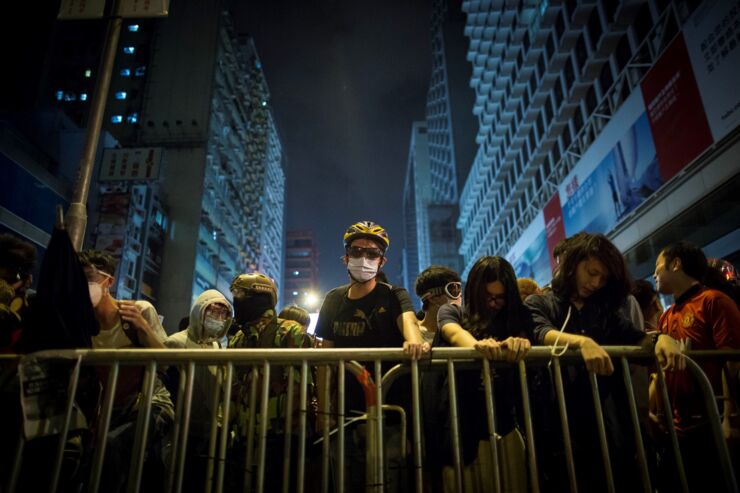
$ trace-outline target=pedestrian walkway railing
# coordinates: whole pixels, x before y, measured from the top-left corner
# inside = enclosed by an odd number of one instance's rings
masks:
[[[257,416],[267,416],[272,372],[288,370],[293,378],[287,378],[286,409],[298,408],[298,423],[293,423],[293,412],[286,412],[284,430],[294,430],[295,441],[287,431],[283,445],[283,491],[345,491],[347,422],[356,420],[345,411],[346,374],[363,381],[368,405],[366,411],[366,491],[388,490],[384,457],[384,409],[399,412],[410,426],[410,485],[418,492],[425,491],[424,444],[422,425],[420,374],[432,368],[446,373],[455,489],[463,492],[463,470],[458,415],[456,374],[465,368],[481,370],[487,427],[492,464],[492,490],[505,492],[497,442],[496,395],[492,373],[501,368],[512,368],[518,378],[523,433],[525,437],[529,491],[540,492],[538,444],[528,374],[549,365],[563,439],[562,443],[570,491],[578,491],[578,465],[574,459],[563,374],[566,367],[583,364],[576,350],[554,358],[547,347],[534,347],[523,361],[517,363],[489,362],[473,349],[437,348],[427,358],[413,362],[399,349],[332,349],[136,350],[130,349],[45,351],[24,357],[39,361],[62,359],[76,363],[71,368],[49,483],[49,491],[59,490],[66,443],[71,431],[81,368],[92,366],[110,368],[95,423],[89,427],[96,430],[88,468],[79,484],[88,491],[99,490],[120,370],[133,364],[145,369],[127,486],[129,492],[140,491],[152,410],[152,398],[158,373],[168,366],[180,366],[181,372],[175,404],[175,419],[169,436],[172,444],[164,490],[178,492],[190,485],[183,485],[196,369],[207,365],[218,367],[220,385],[213,387],[211,413],[205,490],[220,492],[225,489],[225,468],[231,452],[229,415],[233,414],[232,391],[238,373],[249,372],[249,409],[243,491],[265,491],[268,421]],[[737,491],[737,482],[721,425],[721,415],[709,380],[695,360],[740,361],[740,351],[688,351],[687,370],[694,380],[704,406],[727,491]],[[641,423],[629,365],[653,365],[655,357],[638,347],[606,347],[627,390],[629,413],[640,480],[644,492],[654,491]],[[307,470],[311,369],[320,365],[336,369],[336,411],[331,412],[328,379],[317,421],[324,422],[318,437],[322,443],[320,470]],[[604,471],[604,490],[616,491],[598,377],[588,373]],[[21,427],[12,466],[3,483],[9,493],[20,490],[19,475],[23,462],[34,459],[23,452],[30,439]],[[410,409],[384,405],[389,388],[405,373],[411,374]],[[666,423],[682,489],[688,491],[676,430],[671,419]],[[665,416],[673,416],[664,373],[658,366],[656,370]],[[18,355],[3,355],[0,360],[4,367],[25,361]],[[320,486],[305,481],[310,473],[321,477]],[[399,363],[383,375],[381,363]],[[287,479],[292,475],[297,479],[292,487]],[[337,422],[332,431],[332,418]]]

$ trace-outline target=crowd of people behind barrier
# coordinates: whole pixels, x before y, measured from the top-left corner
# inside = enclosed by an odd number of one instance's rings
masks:
[[[740,349],[740,298],[736,275],[730,263],[706,259],[700,248],[682,241],[663,247],[655,262],[654,283],[632,280],[620,251],[604,235],[580,233],[561,242],[554,251],[557,267],[550,285],[541,288],[531,279],[517,279],[513,268],[503,257],[485,256],[474,262],[464,283],[458,273],[444,266],[431,266],[419,274],[414,287],[423,309],[416,313],[407,290],[380,280],[390,240],[384,228],[368,220],[352,224],[342,236],[349,282],[328,292],[320,310],[314,338],[306,332],[309,313],[294,305],[276,313],[277,289],[274,280],[258,272],[237,275],[228,294],[210,289],[199,295],[177,332],[167,335],[154,305],[144,300],[115,300],[116,262],[111,256],[91,249],[72,256],[69,279],[43,278],[53,268],[44,258],[38,298],[48,300],[52,284],[66,286],[65,308],[43,306],[30,293],[36,248],[10,235],[0,235],[0,347],[4,353],[25,353],[52,348],[274,349],[402,347],[410,359],[425,359],[434,347],[473,347],[491,361],[516,363],[524,359],[533,345],[550,347],[554,358],[570,349],[579,349],[583,363],[565,368],[563,376],[570,436],[563,436],[549,367],[533,368],[528,373],[539,470],[527,470],[520,378],[515,365],[498,365],[491,371],[495,392],[496,431],[504,491],[527,491],[535,474],[543,491],[570,491],[563,441],[569,437],[579,491],[603,491],[606,484],[589,375],[597,375],[614,480],[618,492],[641,488],[635,464],[636,447],[627,411],[630,397],[604,346],[641,346],[654,354],[665,375],[687,480],[692,491],[724,491],[726,487],[715,457],[708,419],[685,368],[684,350]],[[491,490],[491,458],[482,371],[456,370],[457,422],[452,422],[448,397],[449,373],[430,367],[422,371],[421,382],[425,490],[430,491]],[[313,442],[327,424],[333,429],[337,426],[337,388],[331,365],[314,367],[309,374],[307,463],[305,479],[297,477],[295,468],[283,477],[285,436],[296,442],[300,394],[300,374],[279,366],[270,373],[268,412],[257,421],[267,421],[265,490],[276,491],[288,480],[291,492],[300,479],[310,492],[318,488],[321,445]],[[207,468],[215,414],[218,428],[229,426],[226,488],[240,488],[247,470],[250,388],[265,376],[246,367],[235,367],[228,416],[215,394],[224,382],[217,366],[197,365],[194,372],[184,489],[199,492],[209,479]],[[131,366],[120,368],[99,489],[114,492],[125,488],[142,398],[143,367]],[[654,367],[630,365],[654,490],[678,490],[678,470],[672,455]],[[180,368],[175,366],[159,370],[154,384],[142,488],[161,492],[167,479]],[[69,436],[61,489],[77,490],[85,484],[100,403],[110,368],[98,367],[83,370],[75,399],[88,424]],[[740,431],[736,409],[740,362],[707,361],[700,364],[719,400],[723,432],[736,460]],[[406,491],[413,481],[407,444],[412,436],[395,414],[383,418],[386,491]],[[3,485],[7,482],[23,418],[18,403],[19,390],[14,368],[3,368],[0,461]],[[345,445],[346,491],[363,491],[366,486],[365,448],[369,436],[361,420],[348,432]],[[50,459],[54,443],[43,438],[27,441],[18,491],[44,489],[48,478],[34,473],[37,460]],[[364,377],[348,378],[344,397],[346,418],[366,410],[368,378],[375,369],[368,364]],[[411,411],[409,377],[396,380],[383,402]],[[58,323],[68,334],[75,323],[84,325],[79,343],[49,343]],[[455,483],[452,426],[458,428],[463,483]],[[673,304],[664,311],[659,295],[673,296]],[[285,429],[285,414],[294,414],[293,429]]]

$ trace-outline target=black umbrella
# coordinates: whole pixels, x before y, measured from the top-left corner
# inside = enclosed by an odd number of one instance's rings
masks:
[[[39,276],[37,293],[31,304],[31,319],[22,336],[20,347],[23,353],[47,349],[91,348],[91,337],[98,334],[99,327],[94,315],[92,304],[90,300],[87,281],[77,254],[65,229],[55,227],[44,255]]]

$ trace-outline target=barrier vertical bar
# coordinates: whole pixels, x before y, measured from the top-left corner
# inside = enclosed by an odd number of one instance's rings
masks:
[[[489,432],[489,444],[492,456],[493,466],[494,492],[500,493],[501,489],[501,475],[500,466],[498,458],[498,447],[496,435],[495,398],[491,373],[491,368],[489,360],[485,358],[483,360],[483,378],[487,420]]]
[[[210,493],[213,487],[215,468],[215,462],[216,450],[218,435],[218,412],[217,412],[221,391],[220,383],[223,378],[224,371],[222,367],[219,367],[217,373],[217,384],[214,385],[211,397],[211,405],[212,413],[210,427],[206,475],[204,489],[205,493]]]
[[[721,417],[711,384],[706,375],[701,369],[698,364],[691,359],[687,357],[686,360],[687,367],[692,373],[697,382],[701,388],[710,425],[715,443],[715,447],[728,491],[738,491],[736,479],[726,440],[725,440],[721,425]]]
[[[566,463],[571,493],[577,493],[578,489],[571,439],[570,434],[568,417],[563,384],[561,367],[559,358],[556,356],[552,358],[552,364],[554,371],[554,376],[556,395],[557,398],[565,451]]]
[[[376,489],[381,492],[385,489],[384,458],[383,414],[382,381],[382,368],[380,360],[375,360],[376,407],[377,425],[376,431],[377,433],[377,477]]]
[[[266,451],[268,416],[270,381],[270,373],[271,367],[269,361],[265,360],[263,363],[262,388],[260,415],[259,446],[258,462],[257,481],[257,489],[258,493],[264,493],[265,473]]]
[[[283,478],[282,489],[283,493],[289,493],[290,485],[292,432],[293,425],[292,421],[293,413],[294,373],[294,369],[292,365],[287,366],[287,376],[288,380],[286,400],[286,409],[284,435],[283,472]]]
[[[640,424],[630,371],[629,363],[625,356],[621,360],[623,371],[623,376],[629,404],[630,408],[630,414],[633,426],[636,449],[638,461],[644,493],[650,493],[652,490],[645,451],[641,433]]]
[[[61,471],[64,450],[70,426],[71,417],[74,405],[75,396],[78,385],[79,378],[81,357],[78,357],[74,368],[70,377],[70,382],[68,388],[68,397],[66,407],[64,424],[60,434],[50,486],[50,490],[52,493],[57,491],[59,479]]]
[[[174,477],[176,472],[177,456],[177,451],[179,450],[182,431],[181,430],[182,425],[181,420],[184,403],[184,393],[186,382],[182,374],[179,374],[178,382],[177,397],[174,408],[175,416],[172,435],[172,453],[165,485],[165,492],[170,493],[174,485]],[[177,370],[182,370],[181,364]]]
[[[337,393],[338,397],[337,408],[337,452],[336,489],[338,493],[343,493],[344,489],[345,471],[344,472],[345,462],[345,393],[346,388],[345,379],[345,362],[343,359],[338,361],[337,382]]]
[[[254,365],[251,372],[249,391],[249,405],[247,425],[247,431],[244,486],[244,492],[252,492],[252,472],[254,453],[254,442],[256,426],[256,417],[257,385],[259,377],[259,372],[256,365]]]
[[[222,493],[224,482],[226,451],[229,435],[229,420],[231,400],[231,394],[233,378],[233,362],[228,362],[226,368],[226,377],[223,383],[223,402],[222,411],[223,421],[221,424],[221,432],[219,446],[218,464],[216,482],[216,489],[217,493]],[[214,415],[218,416],[218,406],[213,409]]]
[[[588,373],[592,391],[592,394],[599,438],[601,448],[607,488],[610,493],[615,493],[614,481],[610,458],[603,413],[600,398],[600,394],[596,374],[590,371]]]
[[[460,450],[460,440],[458,419],[457,406],[457,395],[455,371],[453,360],[447,360],[448,374],[448,389],[450,406],[451,436],[452,448],[455,471],[456,487],[456,491],[462,492],[463,477],[462,462]]]
[[[89,482],[88,491],[93,493],[98,491],[107,444],[107,440],[116,389],[119,370],[119,362],[114,362],[111,367],[109,372],[102,409],[98,420],[97,429],[96,445],[94,453]]]
[[[304,493],[305,473],[306,435],[307,405],[308,395],[307,391],[308,377],[308,365],[306,360],[301,360],[301,367],[300,394],[299,411],[299,432],[298,455],[297,482],[297,493]]]
[[[420,388],[418,360],[411,360],[412,397],[413,427],[413,443],[414,465],[416,489],[416,493],[422,493],[423,488],[421,437],[420,399]]]
[[[689,490],[682,457],[679,446],[673,419],[673,414],[667,389],[667,385],[665,380],[665,376],[660,364],[656,364],[656,369],[664,410],[665,421],[668,428],[675,461],[678,472],[680,482],[683,493],[688,493]]]
[[[540,490],[534,436],[527,380],[526,366],[522,359],[519,363],[520,384],[522,395],[522,404],[525,423],[525,427],[527,438],[527,447],[529,467],[531,475],[531,491],[535,493],[539,493]]]
[[[180,447],[172,454],[177,456],[177,461],[175,481],[175,491],[178,493],[182,490],[182,486],[184,474],[187,448],[189,435],[190,416],[192,405],[192,395],[193,393],[195,366],[193,361],[188,362],[183,401],[184,401],[183,412],[181,419],[182,425],[181,431],[182,437]]]
[[[328,365],[323,373],[324,383],[322,400],[321,419],[323,426],[322,457],[321,476],[321,489],[322,493],[328,493],[329,485],[329,466],[330,444],[329,438],[330,428],[330,412],[331,406],[330,402],[331,396],[330,388],[331,382],[331,367]]]
[[[129,493],[138,493],[140,486],[146,449],[151,412],[153,392],[155,383],[157,361],[150,361],[147,366],[145,374],[144,389],[141,398],[136,427],[136,432],[133,450],[131,466],[129,472],[128,488]]]

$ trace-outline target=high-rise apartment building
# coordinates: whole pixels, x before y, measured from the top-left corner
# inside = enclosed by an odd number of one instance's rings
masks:
[[[312,230],[295,230],[286,232],[285,247],[285,262],[283,288],[283,306],[294,304],[304,307],[310,311],[315,307],[311,306],[320,296],[318,278],[319,269],[317,244]]]
[[[427,215],[427,208],[431,201],[432,192],[430,185],[431,180],[429,150],[427,135],[427,127],[425,122],[414,122],[412,125],[403,200],[404,242],[402,257],[402,281],[404,286],[410,293],[414,292],[413,288],[416,277],[420,271],[431,265],[429,231],[429,223]]]
[[[157,309],[173,322],[188,313],[191,301],[205,289],[216,288],[228,296],[230,282],[237,273],[260,270],[280,283],[282,279],[284,192],[283,153],[270,106],[270,96],[258,54],[251,38],[237,34],[228,11],[221,10],[216,3],[183,0],[173,4],[166,22],[161,23],[155,43],[142,112],[140,144],[165,148],[162,172],[162,192],[167,208],[170,225],[163,258],[161,295]]]
[[[634,274],[640,278],[649,274],[660,246],[682,238],[692,239],[714,255],[737,254],[730,240],[738,236],[738,202],[728,191],[737,187],[740,162],[731,158],[738,148],[740,57],[735,24],[740,14],[731,4],[722,2],[601,0],[594,2],[513,2],[501,1],[463,1],[467,19],[465,34],[469,39],[468,60],[474,67],[470,84],[475,91],[474,114],[478,117],[477,152],[460,197],[461,252],[467,272],[479,256],[496,254],[508,257],[519,274],[548,282],[551,276],[551,249],[561,239],[581,231],[607,233],[625,254]]]
[[[475,144],[474,140],[475,122],[470,110],[473,103],[473,92],[469,85],[470,67],[465,58],[467,46],[464,34],[465,18],[459,0],[434,0],[430,30],[432,51],[432,67],[426,105],[426,118],[423,126],[419,121],[413,125],[404,195],[405,248],[403,254],[402,276],[404,285],[412,292],[414,281],[419,272],[433,264],[440,264],[459,271],[462,267],[458,249],[460,240],[456,225],[458,214],[458,186],[466,177],[474,156]]]

